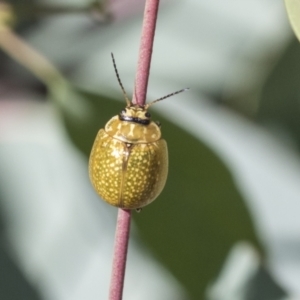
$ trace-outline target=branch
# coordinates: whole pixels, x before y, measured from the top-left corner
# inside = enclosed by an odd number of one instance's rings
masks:
[[[141,105],[145,105],[146,98],[152,51],[155,31],[159,0],[146,0],[143,23],[141,40],[139,54],[138,65],[135,82],[135,92],[133,98],[133,103]],[[128,243],[130,227],[131,211],[127,210],[119,209],[118,214],[115,242],[114,254],[110,289],[109,300],[122,300],[124,281]]]
[[[139,54],[138,64],[136,76],[135,81],[135,88],[132,102],[135,104],[144,105],[146,100],[148,81],[150,71],[150,67],[153,48],[153,44],[155,32],[157,16],[159,4],[159,0],[147,0],[145,6],[143,25],[142,32]]]

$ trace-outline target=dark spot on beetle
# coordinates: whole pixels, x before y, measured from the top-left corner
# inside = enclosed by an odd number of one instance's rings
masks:
[[[151,117],[151,114],[148,112],[146,112],[145,115],[148,119],[149,118]]]

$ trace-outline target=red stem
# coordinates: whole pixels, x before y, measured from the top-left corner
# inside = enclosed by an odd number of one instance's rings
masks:
[[[160,0],[146,0],[145,7],[141,40],[139,54],[138,66],[136,75],[135,86],[135,91],[132,102],[136,104],[144,105],[146,100],[147,89],[153,45],[159,1]],[[118,209],[118,215],[114,251],[112,274],[110,287],[109,300],[122,300],[124,281],[128,244],[130,227],[131,211],[128,210]]]
[[[115,237],[115,241],[114,252],[112,273],[111,278],[111,282],[109,296],[109,300],[120,300],[122,299],[124,280],[126,263],[128,244],[130,228],[131,210],[127,210],[119,209],[118,212],[116,232]]]
[[[135,104],[144,105],[146,101],[146,98],[148,82],[153,46],[156,24],[158,10],[159,4],[159,0],[147,0],[145,6],[142,33],[140,46],[139,53],[138,65],[137,70],[135,81],[135,88],[132,102]]]

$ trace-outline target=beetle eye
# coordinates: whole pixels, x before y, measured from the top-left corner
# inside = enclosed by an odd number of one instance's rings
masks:
[[[149,118],[151,117],[151,114],[148,112],[146,112],[145,115],[148,119]]]
[[[126,112],[126,110],[124,108],[121,112],[121,114],[125,114]]]

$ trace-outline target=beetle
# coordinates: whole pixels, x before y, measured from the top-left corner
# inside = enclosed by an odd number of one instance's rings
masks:
[[[89,161],[89,176],[93,186],[97,193],[108,203],[114,206],[125,209],[140,209],[155,200],[164,188],[167,179],[168,169],[168,153],[167,144],[165,140],[161,138],[161,134],[160,123],[152,121],[148,108],[155,103],[188,89],[183,89],[160,98],[142,106],[132,103],[128,98],[119,76],[114,57],[111,52],[114,69],[120,86],[124,95],[127,105],[119,114],[111,118],[106,124],[104,129],[100,129],[97,135],[92,148]]]

